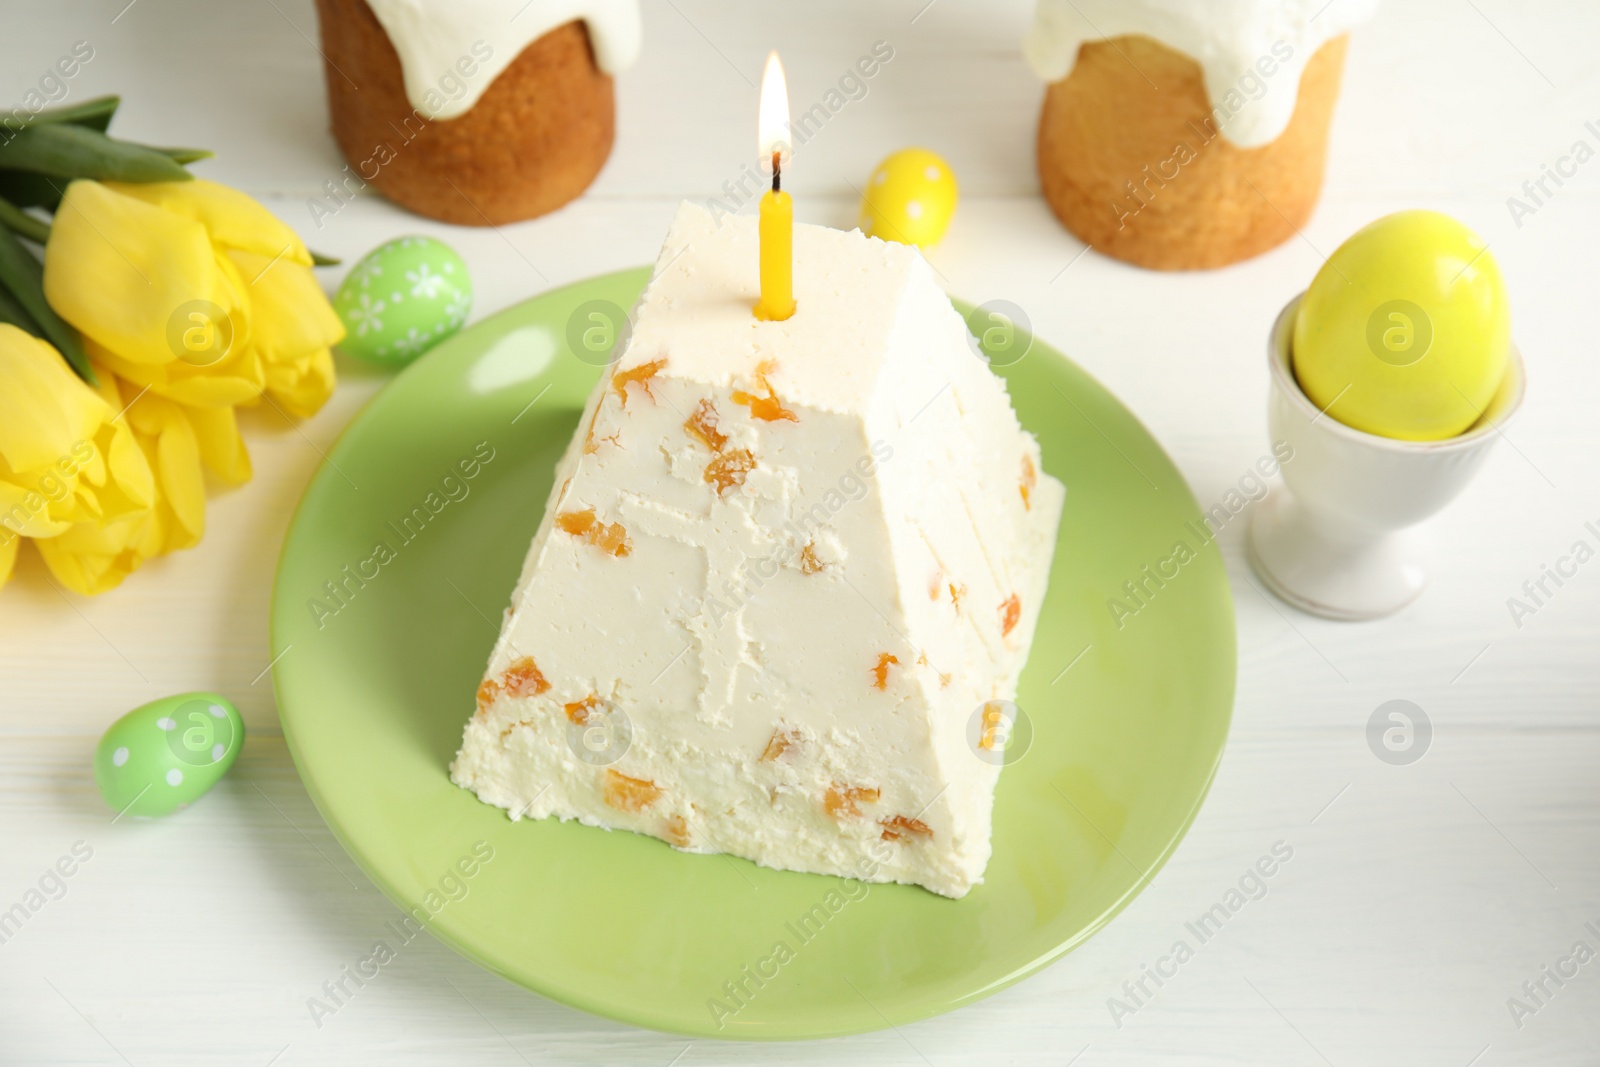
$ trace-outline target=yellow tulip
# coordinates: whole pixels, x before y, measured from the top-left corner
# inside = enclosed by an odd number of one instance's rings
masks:
[[[254,345],[261,358],[268,397],[290,416],[304,419],[319,410],[332,394],[335,383],[331,346],[343,339],[345,330],[311,272],[285,260],[273,261],[255,252],[233,251],[228,254],[242,275],[253,280],[248,288],[254,311]]]
[[[119,412],[116,418],[119,428],[125,428],[152,479],[148,506],[140,511],[106,520],[88,519],[76,522],[61,533],[33,541],[50,570],[59,582],[82,595],[97,595],[112,589],[161,550],[150,533],[160,507],[160,480],[147,451],[128,419],[129,409],[113,375],[104,366],[94,366],[98,383],[92,390],[109,407]]]
[[[120,382],[128,420],[154,474],[158,495],[139,544],[148,555],[157,555],[194,546],[202,537],[205,529],[205,487],[202,465],[231,485],[247,481],[251,473],[248,455],[239,434],[232,408],[198,408],[186,406],[150,392],[143,394],[133,383]]]
[[[224,483],[233,487],[251,480],[252,468],[248,453],[239,432],[234,408],[201,408],[187,407],[182,410],[194,430],[203,464]]]
[[[0,324],[0,483],[0,581],[11,572],[19,537],[35,538],[55,574],[72,589],[88,593],[110,588],[142,561],[123,554],[132,537],[139,536],[155,502],[155,481],[148,462],[127,422],[121,418],[120,394],[103,367],[99,390],[85,385],[50,345],[10,325]]]
[[[199,409],[253,402],[264,392],[290,415],[313,413],[328,397],[334,380],[329,348],[343,338],[343,329],[311,273],[311,257],[295,233],[247,195],[209,181],[133,184],[78,180],[68,186],[46,246],[44,288],[51,307],[84,335],[91,356],[126,380],[157,395]]]
[[[154,481],[149,508],[109,522],[90,520],[78,522],[56,535],[35,543],[56,578],[75,591],[91,596],[109,590],[151,558],[197,544],[205,530],[205,489],[202,465],[231,485],[247,481],[251,474],[249,460],[239,433],[232,408],[196,408],[182,405],[116,377],[104,366],[94,367],[101,383],[94,390],[106,404],[117,406]]]
[[[108,523],[87,522],[74,525],[61,535],[33,542],[56,579],[71,590],[87,596],[98,595],[115,588],[153,555],[148,543],[149,516]]]
[[[153,556],[188,548],[198,543],[205,530],[205,490],[198,442],[192,426],[184,416],[181,407],[166,398],[150,394],[129,410],[129,421],[156,478],[158,489],[156,505],[146,526],[142,547]]]

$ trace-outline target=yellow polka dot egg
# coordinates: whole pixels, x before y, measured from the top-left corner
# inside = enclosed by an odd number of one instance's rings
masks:
[[[925,248],[938,242],[948,229],[958,198],[958,187],[953,171],[938,154],[923,148],[907,148],[892,153],[875,168],[864,191],[859,226],[864,234]]]

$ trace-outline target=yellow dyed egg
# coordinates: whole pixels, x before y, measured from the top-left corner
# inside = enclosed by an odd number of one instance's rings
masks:
[[[1293,339],[1293,369],[1303,391],[1314,404],[1347,425],[1375,435],[1414,441],[1441,440],[1460,434],[1477,421],[1499,387],[1506,371],[1510,342],[1510,316],[1503,280],[1493,255],[1473,231],[1455,219],[1436,212],[1415,209],[1386,216],[1361,229],[1336,250],[1316,275],[1299,308]]]
[[[958,187],[953,171],[939,155],[923,148],[906,148],[891,154],[875,168],[864,191],[859,226],[863,233],[883,239],[924,247],[937,243],[947,230],[958,199]]]

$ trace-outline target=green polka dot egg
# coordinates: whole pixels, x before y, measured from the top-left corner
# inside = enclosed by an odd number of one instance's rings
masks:
[[[109,806],[119,813],[142,817],[166,816],[200,798],[228,772],[243,746],[244,722],[231,702],[212,692],[190,692],[148,703],[124,715],[105,732],[96,749],[94,765],[96,783]]]
[[[339,348],[350,355],[379,364],[402,367],[462,327],[471,308],[473,291],[466,264],[454,250],[432,237],[408,236],[386,242],[362,258],[351,270],[338,289],[333,305],[348,333]]]
[[[881,162],[870,177],[864,191],[859,226],[864,234],[925,248],[937,243],[948,229],[958,198],[957,182],[949,165],[937,153],[921,148],[906,148],[893,153]]]

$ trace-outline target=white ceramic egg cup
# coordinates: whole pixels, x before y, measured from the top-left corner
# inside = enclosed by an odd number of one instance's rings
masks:
[[[1281,466],[1287,491],[1271,494],[1256,509],[1250,529],[1250,561],[1259,575],[1281,598],[1309,613],[1338,620],[1366,620],[1393,614],[1414,600],[1426,585],[1429,538],[1421,524],[1457,495],[1479,468],[1501,430],[1522,402],[1525,380],[1522,358],[1513,344],[1504,380],[1479,420],[1458,436],[1440,441],[1408,441],[1372,435],[1345,425],[1313,404],[1300,389],[1291,366],[1291,341],[1302,294],[1291,300],[1275,321],[1269,339],[1270,394],[1268,411],[1271,440],[1288,442],[1294,456]]]

